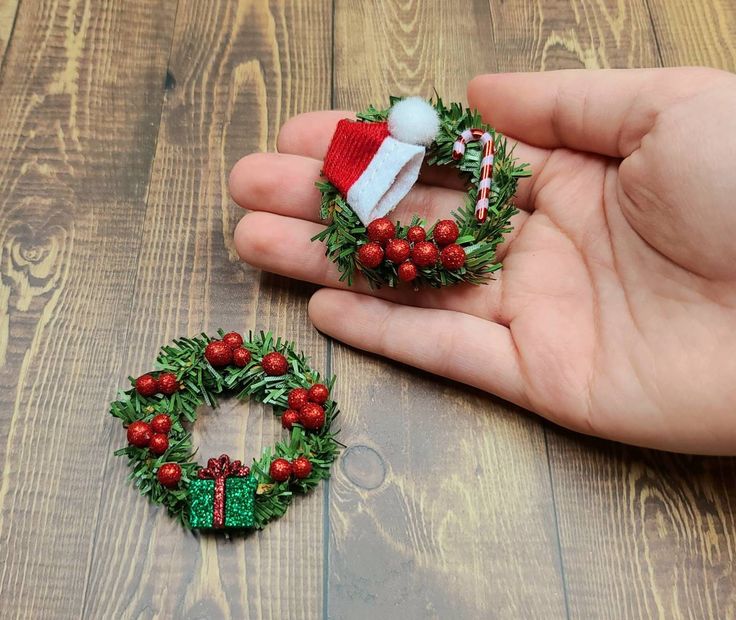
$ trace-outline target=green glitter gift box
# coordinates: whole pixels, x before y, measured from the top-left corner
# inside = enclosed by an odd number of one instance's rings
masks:
[[[240,461],[230,462],[228,455],[222,455],[217,459],[209,459],[207,467],[199,470],[197,479],[192,480],[189,485],[190,526],[194,529],[224,529],[228,528],[239,529],[253,527],[255,523],[254,510],[255,493],[257,485],[256,479],[249,474],[249,468],[241,465]]]

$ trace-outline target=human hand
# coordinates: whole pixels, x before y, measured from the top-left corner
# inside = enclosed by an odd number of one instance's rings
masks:
[[[254,211],[243,218],[235,231],[236,246],[242,259],[262,269],[324,285],[310,300],[309,315],[318,329],[349,344],[488,391],[574,430],[638,445],[695,453],[736,454],[736,75],[707,69],[581,71],[477,76],[469,85],[468,98],[488,123],[517,143],[516,157],[531,164],[533,178],[520,182],[514,228],[499,252],[505,267],[488,286],[459,286],[442,290],[370,289],[363,281],[347,292],[322,245],[309,242],[319,230],[319,193],[314,186],[336,122],[347,114],[339,112],[308,113],[292,119],[282,129],[276,154],[254,154],[240,160],[230,175],[230,190],[237,203]],[[462,205],[465,193],[445,170],[429,170],[391,216],[405,221],[414,212],[432,223]]]

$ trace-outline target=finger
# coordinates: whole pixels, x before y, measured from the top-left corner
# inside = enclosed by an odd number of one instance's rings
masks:
[[[503,133],[533,145],[549,148],[567,147],[615,157],[626,157],[639,147],[642,138],[652,127],[658,114],[677,99],[700,90],[719,76],[717,72],[705,69],[642,69],[638,70],[569,70],[538,73],[513,73],[477,76],[468,85],[468,98],[472,106],[478,108],[485,120]]]
[[[262,211],[318,222],[321,198],[315,183],[320,177],[320,162],[311,158],[294,155],[267,153],[255,153],[242,158],[233,168],[229,181],[231,195],[239,205],[249,210]],[[466,200],[466,192],[419,184],[415,185],[391,213],[391,219],[408,222],[414,214],[430,223],[440,219],[451,217],[452,212],[461,208]]]
[[[333,288],[348,288],[347,282],[340,282],[338,267],[325,256],[323,244],[309,240],[324,228],[318,224],[267,213],[253,212],[242,218],[235,231],[235,244],[240,257],[246,262],[263,270]],[[497,272],[494,280],[483,286],[457,285],[448,290],[424,289],[416,292],[407,287],[371,289],[365,279],[356,274],[352,288],[359,292],[410,305],[458,310],[493,320],[501,320],[502,315],[501,308],[503,276]]]
[[[310,318],[318,329],[348,344],[493,393],[523,407],[528,407],[517,351],[509,329],[496,323],[453,311],[409,307],[351,292],[323,289],[314,294],[309,305]]]
[[[232,169],[229,176],[229,190],[234,201],[242,207],[251,210],[266,211],[318,222],[321,196],[315,184],[320,178],[322,162],[306,157],[274,153],[254,153],[241,158]]]
[[[355,113],[347,111],[320,111],[300,114],[290,119],[282,126],[277,141],[277,150],[281,153],[295,154],[323,160],[326,154],[337,124],[341,120],[346,118],[355,119]]]
[[[320,194],[314,182],[321,178],[321,162],[311,158],[288,154],[254,153],[243,158],[237,162],[230,173],[229,182],[230,193],[237,204],[247,209],[265,211],[312,221],[319,221]],[[408,221],[414,214],[431,223],[438,219],[448,218],[464,204],[466,194],[464,190],[451,189],[418,183],[400,203],[392,214],[392,219]],[[521,162],[529,163],[532,174],[531,178],[520,179],[514,202],[518,208],[531,211],[533,207],[531,200],[533,186],[549,156],[549,151],[519,143],[514,146],[514,156]]]

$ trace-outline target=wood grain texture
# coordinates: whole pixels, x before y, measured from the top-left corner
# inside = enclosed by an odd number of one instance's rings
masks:
[[[549,426],[547,435],[569,611],[572,618],[723,618],[735,616],[736,580],[733,569],[733,550],[736,539],[734,520],[733,460],[681,457],[585,439]],[[491,2],[494,19],[494,38],[498,45],[499,69],[528,71],[586,67],[591,68],[657,66],[660,56],[644,2],[513,3]],[[517,55],[518,42],[527,42],[527,54]],[[693,37],[711,37],[700,26]],[[678,62],[695,65],[699,59],[685,57]],[[670,11],[675,3],[660,3]],[[680,54],[688,48],[674,44]],[[671,54],[662,47],[663,58]],[[712,52],[710,44],[702,52]]]
[[[15,21],[16,14],[19,0],[0,0],[0,59],[4,58]]]
[[[733,484],[736,474],[736,461],[732,459],[701,458],[648,451],[580,437],[557,430],[550,430],[550,453],[571,616],[577,618],[736,618],[736,572],[733,567],[736,548],[736,491]]]
[[[288,116],[305,109],[330,106],[331,6],[328,2],[289,3],[256,1],[209,3],[181,0],[178,7],[163,113],[145,214],[140,216],[145,222],[128,327],[128,354],[122,358],[124,371],[137,374],[149,368],[160,344],[178,335],[218,329],[268,329],[296,341],[313,359],[314,366],[324,370],[328,363],[325,342],[309,324],[306,309],[308,287],[266,275],[240,263],[232,245],[232,232],[242,213],[228,199],[227,173],[238,158],[249,151],[273,150],[278,129]],[[318,617],[322,610],[323,507],[322,489],[296,501],[285,517],[246,539],[188,535],[161,511],[148,505],[124,480],[127,469],[122,459],[109,459],[105,468],[106,477],[115,482],[104,489],[85,615],[96,618],[130,617],[285,618]],[[215,412],[202,408],[194,434],[200,462],[224,452],[247,461],[282,437],[282,430],[270,407],[239,405],[229,400]],[[111,421],[110,452],[125,441],[119,427]]]
[[[657,66],[656,42],[652,34],[650,19],[644,0],[587,0],[583,2],[572,0],[537,0],[529,2],[490,0],[493,26],[493,33],[498,61],[498,71],[542,71],[558,69],[595,69]]]
[[[498,618],[566,617],[544,440],[539,421],[485,396],[337,345],[333,364],[347,392],[343,425],[348,446],[331,486],[329,616],[337,618],[403,617],[408,618]],[[434,87],[447,101],[465,101],[465,86],[470,76],[496,68],[487,3],[468,1],[463,18],[433,2],[336,3],[335,107],[352,109],[386,101],[388,93],[430,96]]]
[[[701,0],[694,2],[687,0],[647,0],[650,10],[664,66],[693,65],[704,65],[732,71],[736,70],[736,4],[731,0]]]
[[[130,266],[140,248],[141,214],[154,148],[162,95],[159,68],[166,63],[173,25],[167,20],[175,5],[171,2],[129,1],[123,14],[110,2],[26,2],[20,7],[13,39],[6,55],[0,97],[0,239],[2,250],[0,296],[0,569],[0,614],[25,618],[78,617],[82,612],[89,557],[93,550],[100,489],[106,484],[99,462],[107,450],[109,424],[102,412],[114,389],[127,318],[133,281]],[[125,55],[124,67],[116,61]]]
[[[467,79],[486,71],[705,64],[734,69],[735,5],[729,0],[533,0],[465,0],[451,5],[440,0],[127,0],[0,0],[0,537],[0,618],[586,618],[736,618],[736,461],[668,455],[584,438],[541,423],[537,418],[487,396],[324,340],[309,324],[305,305],[312,288],[240,265],[232,244],[232,231],[241,214],[226,195],[227,172],[240,155],[273,149],[280,124],[300,110],[384,103],[388,93],[431,95],[434,87],[446,100],[464,100]],[[127,467],[111,453],[124,442],[120,427],[106,413],[107,404],[127,376],[149,369],[158,346],[173,336],[221,327],[272,329],[295,340],[311,355],[314,367],[336,371],[345,450],[330,484],[295,503],[283,519],[243,540],[190,536],[125,482]],[[194,433],[202,458],[225,451],[249,458],[281,436],[268,408],[226,401],[215,413],[204,408]]]

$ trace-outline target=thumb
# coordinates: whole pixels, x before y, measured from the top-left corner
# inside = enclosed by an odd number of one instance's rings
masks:
[[[566,147],[614,157],[626,157],[639,147],[641,140],[653,126],[659,113],[675,101],[694,94],[727,74],[717,70],[702,68],[678,68],[674,69],[606,70],[569,70],[538,73],[514,73],[476,76],[468,85],[468,99],[471,105],[479,110],[486,121],[504,134],[533,145],[548,148]]]

